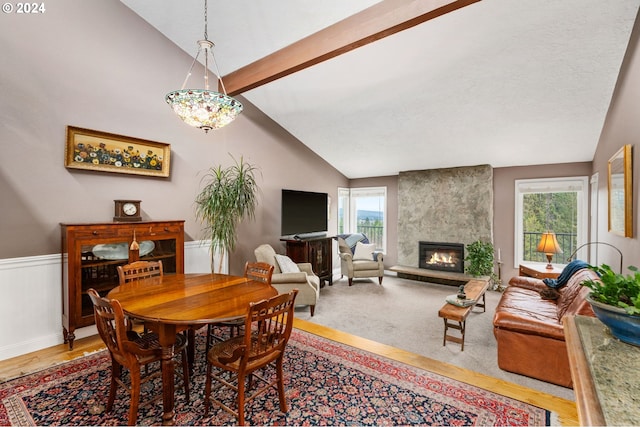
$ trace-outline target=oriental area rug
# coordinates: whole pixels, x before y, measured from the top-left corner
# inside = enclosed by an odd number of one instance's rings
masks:
[[[246,410],[247,423],[253,425],[471,425],[495,426],[516,425],[550,425],[551,415],[549,411],[467,384],[298,330],[294,330],[288,345],[285,360],[285,385],[289,410],[286,414],[280,413],[276,389],[269,391],[247,405]],[[0,384],[0,425],[123,425],[127,423],[128,395],[121,388],[111,413],[105,412],[110,380],[110,357],[104,350]],[[175,421],[177,425],[233,425],[237,422],[231,415],[213,406],[208,416],[204,416],[204,390],[205,376],[204,337],[198,333],[195,372],[191,380],[191,400],[186,402],[182,387],[176,383]],[[139,410],[138,425],[158,425],[162,421],[162,400]],[[161,379],[156,379],[148,384],[153,390],[143,388],[143,394],[160,393]]]

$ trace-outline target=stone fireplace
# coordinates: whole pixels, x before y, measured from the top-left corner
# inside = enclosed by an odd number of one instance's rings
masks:
[[[437,242],[419,241],[419,258],[418,263],[420,268],[432,270],[461,273],[464,273],[464,245],[459,243],[449,243]]]
[[[493,242],[493,168],[487,164],[477,166],[401,172],[398,181],[398,265],[416,268],[425,268],[419,262],[424,256],[420,254],[419,242],[456,242],[465,246],[477,240]],[[457,271],[464,271],[463,251],[459,262],[455,262]],[[455,273],[448,264],[445,271]]]

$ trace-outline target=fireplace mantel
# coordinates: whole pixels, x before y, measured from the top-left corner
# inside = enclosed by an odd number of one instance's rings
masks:
[[[474,277],[463,273],[458,273],[423,269],[415,267],[396,265],[388,269],[397,273],[400,278],[423,281],[448,285],[457,286],[467,283],[469,280],[476,279],[489,280],[489,276]]]

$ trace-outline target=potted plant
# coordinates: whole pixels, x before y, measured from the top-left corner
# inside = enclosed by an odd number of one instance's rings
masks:
[[[491,242],[483,242],[478,240],[466,246],[467,255],[465,259],[466,263],[465,270],[467,274],[478,277],[479,276],[489,276],[490,280],[495,283],[496,276],[494,272],[494,248]]]
[[[255,176],[256,167],[247,163],[241,157],[239,161],[234,160],[234,164],[224,169],[221,165],[210,168],[208,173],[202,178],[206,183],[196,198],[196,218],[204,224],[204,233],[210,241],[211,267],[214,272],[213,258],[218,250],[221,254],[218,271],[222,271],[224,255],[234,250],[237,240],[236,227],[246,217],[254,219],[258,188]]]
[[[585,280],[582,285],[588,287],[591,291],[587,298],[592,307],[595,314],[610,330],[613,336],[624,342],[640,346],[640,273],[634,265],[627,268],[633,273],[626,275],[614,272],[608,265],[603,264],[599,266],[589,266],[600,276],[600,280]]]

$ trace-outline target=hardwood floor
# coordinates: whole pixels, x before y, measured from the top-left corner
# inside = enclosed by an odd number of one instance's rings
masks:
[[[501,380],[389,346],[332,329],[300,319],[295,319],[294,326],[298,329],[374,353],[395,360],[433,372],[547,409],[557,414],[559,423],[564,426],[570,426],[579,425],[578,417],[575,402],[564,399]],[[74,351],[69,351],[67,345],[63,344],[6,360],[0,362],[0,382],[4,382],[10,379],[79,357],[85,354],[102,349],[104,345],[98,335],[74,341]]]

